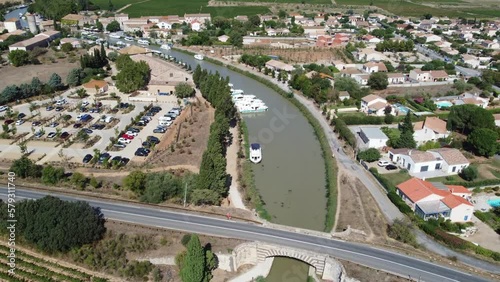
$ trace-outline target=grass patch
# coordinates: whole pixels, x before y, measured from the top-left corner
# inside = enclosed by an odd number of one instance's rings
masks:
[[[172,15],[178,15],[182,16],[186,13],[200,13],[200,6],[201,8],[201,13],[210,13],[212,17],[218,16],[229,17],[234,17],[238,15],[244,15],[265,14],[270,12],[267,7],[255,6],[248,7],[246,6],[224,7],[207,7],[208,1],[206,0],[186,0],[182,1],[170,0],[151,0],[141,3],[135,4],[123,10],[123,12],[129,14],[129,17],[151,16]]]
[[[475,211],[474,214],[476,217],[494,229],[497,234],[500,234],[500,216],[499,216],[492,211],[485,212],[479,211]]]
[[[111,1],[115,9],[119,9],[129,4],[137,3],[142,1],[144,0],[113,0]],[[107,9],[109,6],[109,0],[92,0],[91,2],[96,5],[100,7],[102,9]]]
[[[384,174],[384,177],[394,186],[396,186],[405,181],[409,180],[412,177],[406,172],[399,172],[395,173],[392,173]]]
[[[495,177],[500,179],[500,170],[490,169],[490,171]]]
[[[457,175],[448,175],[450,176],[446,176],[430,178],[426,179],[426,181],[433,182],[443,182],[441,183],[447,182],[454,181],[452,182],[466,181]]]

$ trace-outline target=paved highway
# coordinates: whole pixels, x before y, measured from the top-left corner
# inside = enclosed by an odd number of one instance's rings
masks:
[[[151,207],[140,206],[129,204],[111,202],[104,200],[85,198],[55,193],[18,189],[16,191],[16,197],[18,201],[22,199],[37,199],[49,194],[58,197],[63,200],[72,201],[79,200],[88,202],[92,206],[100,208],[106,218],[144,225],[226,237],[238,238],[246,240],[259,241],[312,251],[314,252],[328,254],[334,257],[350,261],[377,269],[424,281],[459,281],[476,282],[488,280],[444,266],[362,244],[323,238],[286,231],[267,228],[258,225],[208,217],[156,209]],[[5,199],[7,191],[6,187],[0,187],[1,198]]]

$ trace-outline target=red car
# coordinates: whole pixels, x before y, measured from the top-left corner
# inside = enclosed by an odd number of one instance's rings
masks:
[[[123,138],[131,140],[134,139],[134,136],[129,135],[125,134],[124,134],[120,137],[124,137]]]
[[[6,121],[5,119],[4,124],[8,125],[14,122],[14,120],[10,119],[7,120]]]

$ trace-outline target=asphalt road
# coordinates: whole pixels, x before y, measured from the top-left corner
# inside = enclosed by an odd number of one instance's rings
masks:
[[[246,240],[259,241],[312,251],[330,255],[337,258],[368,266],[377,269],[424,281],[463,281],[472,282],[488,280],[444,266],[362,244],[323,238],[286,231],[267,228],[258,225],[189,214],[156,209],[151,207],[138,206],[129,204],[117,203],[102,200],[82,198],[54,193],[25,190],[17,188],[15,194],[18,201],[22,199],[37,199],[49,194],[56,196],[63,200],[71,201],[80,200],[85,201],[95,207],[99,207],[107,218],[144,225],[226,237],[238,238]],[[6,187],[0,187],[1,198],[5,200],[7,191]]]

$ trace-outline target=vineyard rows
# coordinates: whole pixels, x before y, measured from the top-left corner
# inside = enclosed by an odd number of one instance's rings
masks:
[[[29,255],[16,249],[16,265],[15,276],[11,276],[7,273],[10,268],[7,264],[7,255],[9,252],[9,247],[0,244],[0,281],[25,282],[31,281],[48,282],[64,281],[71,282],[78,282],[93,281],[92,276],[88,274],[72,268],[59,265],[53,262]],[[106,281],[101,278],[100,281]]]

